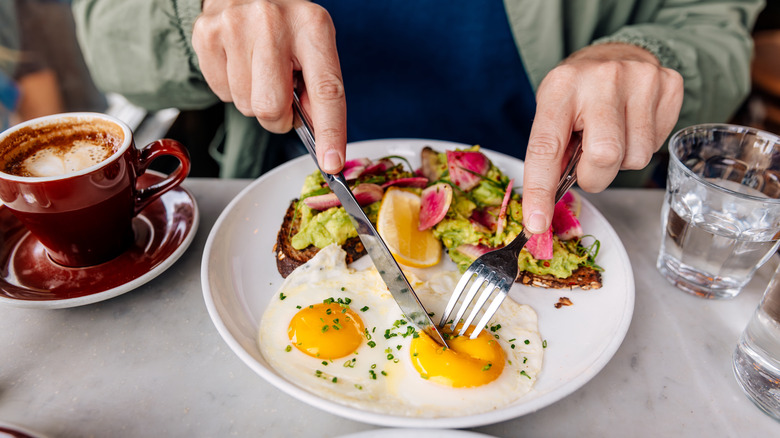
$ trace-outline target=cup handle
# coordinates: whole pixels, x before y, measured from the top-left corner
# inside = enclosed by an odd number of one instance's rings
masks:
[[[134,214],[137,214],[153,201],[160,197],[165,192],[181,184],[188,175],[190,170],[190,159],[188,150],[178,141],[170,139],[161,139],[150,143],[139,150],[139,154],[135,164],[136,173],[137,177],[144,173],[152,162],[157,158],[164,155],[169,155],[173,156],[179,160],[179,166],[165,179],[148,187],[136,189],[135,194],[135,210]]]

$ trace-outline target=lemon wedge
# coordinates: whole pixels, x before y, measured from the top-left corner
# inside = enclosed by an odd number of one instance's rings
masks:
[[[434,237],[432,230],[428,229],[423,231],[418,230],[421,201],[417,194],[391,186],[386,192],[383,197],[377,220],[377,230],[386,243],[398,263],[412,267],[423,268],[435,265],[440,261],[442,250],[440,242]]]

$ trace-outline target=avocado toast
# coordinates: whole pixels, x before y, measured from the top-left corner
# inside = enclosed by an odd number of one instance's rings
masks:
[[[481,253],[500,247],[512,240],[522,229],[522,211],[520,195],[514,192],[512,180],[502,172],[476,146],[465,150],[438,152],[426,146],[421,153],[421,167],[413,173],[389,158],[373,161],[367,159],[351,160],[346,163],[344,173],[356,193],[365,192],[363,208],[374,224],[384,189],[391,185],[404,187],[421,195],[420,229],[430,228],[462,273]],[[556,219],[548,232],[534,237],[520,255],[518,282],[536,287],[593,289],[601,287],[601,269],[595,263],[599,242],[584,235],[575,214],[579,200],[571,194],[556,206]],[[361,257],[365,252],[343,208],[326,200],[329,191],[316,171],[307,177],[299,199],[292,202],[279,231],[275,247],[278,271],[286,277],[294,268],[310,259],[317,251],[331,243],[338,243],[346,250],[348,263]],[[586,239],[594,242],[586,247],[581,242]]]

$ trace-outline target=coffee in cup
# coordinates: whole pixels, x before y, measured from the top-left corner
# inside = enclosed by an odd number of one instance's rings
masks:
[[[164,139],[153,142],[140,149],[135,147],[131,130],[126,124],[109,116],[93,113],[68,113],[39,118],[15,126],[0,134],[0,199],[43,245],[52,259],[63,266],[80,267],[95,265],[110,260],[129,248],[134,240],[132,220],[144,207],[183,181],[189,172],[189,155],[185,147],[174,140]],[[144,173],[152,161],[162,155],[173,155],[181,164],[167,178],[149,187],[136,188],[137,177]]]
[[[85,169],[98,164],[107,159],[119,149],[123,140],[123,132],[118,126],[101,121],[70,119],[37,130],[30,126],[21,129],[7,138],[0,153],[0,171],[7,174],[24,177],[45,177],[60,176]]]

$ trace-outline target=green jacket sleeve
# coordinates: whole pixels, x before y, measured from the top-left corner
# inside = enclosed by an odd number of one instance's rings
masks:
[[[135,104],[149,110],[171,107],[182,109],[197,109],[206,107],[218,102],[217,97],[211,92],[200,71],[191,40],[193,24],[201,10],[201,0],[74,0],[72,4],[79,42],[96,85],[103,91],[119,93]]]
[[[654,53],[664,66],[677,70],[684,78],[685,95],[677,127],[706,122],[725,122],[739,106],[750,90],[750,65],[752,46],[750,31],[759,12],[764,4],[763,0],[608,0],[594,1],[572,0],[548,0],[541,2],[530,0],[504,0],[513,33],[533,86],[537,87],[545,75],[565,57],[584,46],[595,43],[620,42],[638,45]]]

